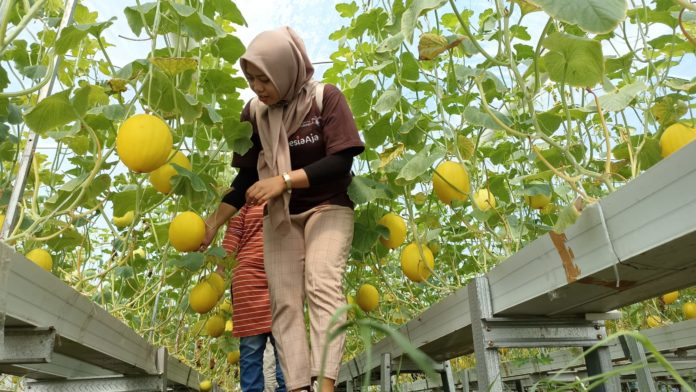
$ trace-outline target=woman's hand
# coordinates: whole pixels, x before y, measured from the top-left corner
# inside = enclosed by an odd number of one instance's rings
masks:
[[[280,196],[285,190],[286,185],[282,176],[275,176],[258,181],[248,188],[246,195],[246,202],[251,205],[259,205],[264,203],[273,198]]]
[[[216,235],[219,228],[213,224],[210,224],[207,220],[205,225],[206,229],[204,237],[204,238],[199,248],[199,251],[204,251],[209,247]]]

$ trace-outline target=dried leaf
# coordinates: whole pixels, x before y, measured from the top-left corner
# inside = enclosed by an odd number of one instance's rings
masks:
[[[180,73],[184,72],[188,70],[195,70],[198,64],[197,60],[193,58],[183,57],[152,57],[148,60],[156,67],[165,73],[170,76],[174,76]]]

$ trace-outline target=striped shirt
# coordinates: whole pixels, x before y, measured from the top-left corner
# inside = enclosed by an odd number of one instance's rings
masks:
[[[263,206],[252,206],[244,205],[236,216],[229,221],[223,242],[223,248],[230,253],[236,253],[238,264],[233,270],[232,285],[233,321],[234,326],[233,335],[237,337],[253,336],[271,331],[271,311],[267,280],[264,267],[263,246]]]

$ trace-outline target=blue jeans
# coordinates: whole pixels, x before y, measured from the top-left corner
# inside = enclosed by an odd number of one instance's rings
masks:
[[[245,337],[240,337],[240,381],[242,392],[264,392],[264,386],[263,359],[267,341],[269,339],[274,349],[276,370],[275,372],[278,385],[275,392],[286,392],[284,378],[279,361],[274,339],[271,333],[262,334]]]

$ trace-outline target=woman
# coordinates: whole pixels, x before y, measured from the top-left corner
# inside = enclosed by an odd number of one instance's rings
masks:
[[[250,44],[239,64],[259,100],[245,106],[241,120],[251,121],[254,129],[252,138],[253,146],[244,156],[233,156],[233,165],[240,170],[232,185],[232,191],[226,195],[216,212],[207,221],[209,227],[204,245],[209,244],[219,227],[245,203],[255,205],[267,202],[264,220],[264,254],[272,307],[272,332],[276,340],[287,390],[308,390],[312,379],[318,377],[322,370],[322,356],[324,345],[329,344],[320,390],[332,391],[338,374],[344,343],[344,335],[327,344],[327,332],[331,318],[345,302],[342,286],[342,279],[353,236],[353,205],[347,194],[353,157],[364,150],[353,117],[344,96],[335,86],[329,85],[317,88],[317,83],[311,79],[314,71],[302,41],[291,28],[287,27],[259,34]],[[305,299],[310,316],[310,341],[307,340],[304,313]],[[320,109],[315,97],[317,90],[322,96]]]

